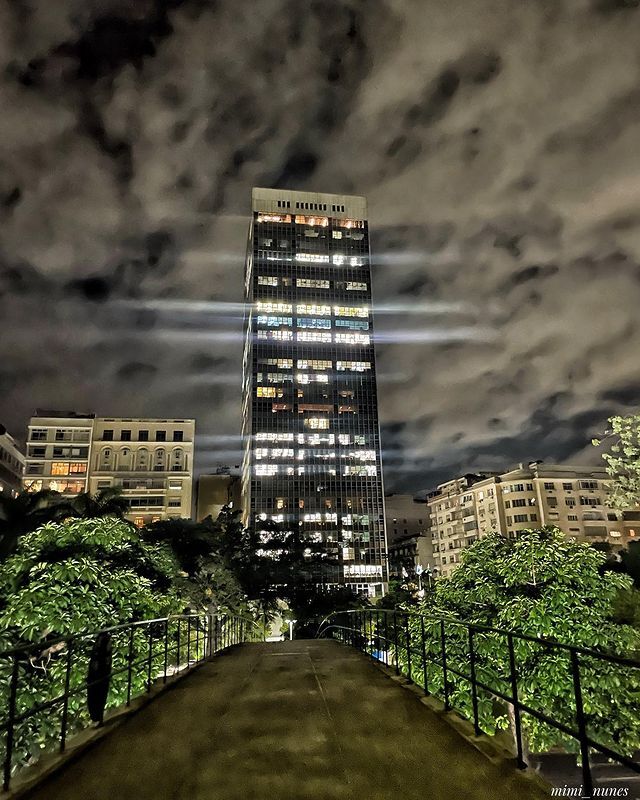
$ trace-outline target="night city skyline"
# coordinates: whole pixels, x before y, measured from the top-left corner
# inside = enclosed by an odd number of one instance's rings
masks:
[[[589,441],[605,429],[607,416],[636,408],[640,258],[637,204],[637,61],[634,9],[621,2],[489,3],[370,3],[366,14],[354,3],[310,7],[306,16],[289,14],[287,2],[269,2],[243,10],[232,4],[141,2],[67,2],[54,4],[12,3],[0,8],[3,116],[0,126],[0,295],[2,382],[0,421],[23,444],[28,419],[37,407],[91,411],[104,416],[195,417],[197,472],[240,462],[243,263],[252,185],[368,196],[385,489],[415,492],[470,469],[503,469],[533,459],[589,464],[600,461]],[[234,57],[241,39],[246,59]]]

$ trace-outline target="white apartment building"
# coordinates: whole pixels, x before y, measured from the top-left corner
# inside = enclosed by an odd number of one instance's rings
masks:
[[[29,425],[27,456],[24,478],[24,488],[34,491],[43,488],[49,488],[71,496],[87,490],[92,494],[104,488],[119,487],[132,509],[126,517],[139,526],[165,518],[191,517],[195,423],[192,419],[99,418],[69,412],[63,416],[52,412],[36,412]]]
[[[449,575],[459,562],[461,551],[480,537],[494,531],[513,538],[521,530],[555,524],[569,537],[585,542],[606,541],[617,547],[623,547],[640,535],[640,511],[625,511],[622,518],[606,505],[606,489],[607,475],[604,469],[566,465],[547,465],[541,462],[531,462],[504,473],[469,474],[440,485],[426,498],[431,511],[431,532],[436,565],[441,575]]]

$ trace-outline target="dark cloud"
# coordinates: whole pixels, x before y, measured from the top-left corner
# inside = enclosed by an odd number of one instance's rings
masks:
[[[606,426],[606,415],[634,408],[640,333],[640,200],[637,147],[640,125],[635,1],[582,0],[516,4],[503,0],[369,1],[309,2],[302,13],[298,0],[264,0],[246,12],[230,0],[60,0],[54,4],[19,2],[0,4],[0,223],[0,296],[3,423],[19,436],[34,406],[91,407],[104,415],[196,416],[205,466],[219,459],[238,463],[242,313],[243,263],[251,186],[268,184],[309,190],[365,194],[370,203],[374,298],[388,309],[376,317],[382,434],[387,488],[418,490],[456,473],[540,458],[595,460],[587,442]]]

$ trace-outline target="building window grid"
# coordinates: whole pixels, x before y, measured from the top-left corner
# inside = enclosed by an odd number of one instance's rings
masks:
[[[384,542],[380,520],[382,513],[381,494],[379,490],[380,474],[379,454],[376,458],[378,473],[377,478],[363,480],[359,478],[349,481],[350,491],[354,496],[353,501],[371,507],[370,517],[377,518],[371,524],[369,548],[374,561],[381,556]],[[263,297],[284,302],[303,299],[308,302],[313,299],[323,301],[322,292],[315,298],[307,286],[304,295],[294,294],[294,279],[302,274],[307,267],[293,260],[292,251],[288,252],[281,251],[284,257],[283,263],[279,265],[280,277],[288,277],[288,280],[279,282],[276,292],[272,291],[275,287],[260,286],[260,290],[268,289],[268,295],[256,292],[258,284],[257,277],[260,273],[260,256],[256,253],[255,264],[254,297],[258,299]],[[350,416],[349,430],[374,431],[375,447],[379,447],[377,440],[377,420],[374,387],[371,380],[366,380],[366,388],[361,381],[355,381],[353,386],[349,385],[354,394],[354,398],[359,395],[358,409],[359,415]],[[308,347],[302,343],[290,348],[290,355],[301,361],[316,361],[320,349],[324,353],[330,349],[332,365],[329,371],[330,384],[333,388],[332,397],[334,409],[337,404],[335,394],[338,381],[343,389],[345,385],[344,376],[337,375],[336,364],[338,360],[347,361],[345,350],[349,350],[333,343],[313,344],[308,348],[308,359],[303,358]],[[290,428],[292,424],[299,428],[301,420],[291,420],[290,412],[286,411],[281,418],[269,408],[258,408],[256,403],[253,408],[254,430],[260,427],[271,429],[279,427],[278,422],[284,427]],[[284,482],[282,493],[289,495],[290,505],[295,508],[295,496],[311,492],[315,483],[312,472],[296,477],[295,483],[300,489],[291,493],[287,490],[291,484],[290,478]],[[269,485],[274,481],[255,481],[252,476],[251,481],[255,500],[253,504],[255,510],[278,493],[274,487]],[[264,351],[275,346],[257,341],[253,346],[254,373],[256,372],[255,363]],[[282,240],[286,233],[279,230],[266,231],[262,230],[263,238],[271,238],[274,242]],[[368,244],[364,236],[357,246],[360,250],[362,263],[368,263]],[[335,413],[329,417],[329,425],[335,430],[341,430],[345,428],[343,421]],[[341,476],[326,476],[326,492],[330,494]],[[332,265],[328,267],[321,264],[314,267],[316,280],[330,280],[318,275],[318,270],[335,270]],[[276,346],[281,358],[286,358],[288,345],[284,342]],[[355,248],[357,240],[349,242],[352,253]],[[338,542],[340,537],[339,531],[336,527],[334,539]],[[333,302],[338,302],[341,298],[335,294],[331,296]],[[347,266],[342,276],[350,278],[349,271]],[[306,503],[316,498],[313,493],[310,498],[304,497]],[[341,240],[336,243],[342,249],[346,240]],[[273,263],[269,263],[269,270],[274,273]],[[343,292],[349,291],[345,280]],[[375,370],[371,369],[371,378],[375,378]],[[295,398],[291,397],[291,407],[295,405]],[[304,241],[304,248],[308,247],[310,242]],[[268,227],[263,224],[260,228]]]

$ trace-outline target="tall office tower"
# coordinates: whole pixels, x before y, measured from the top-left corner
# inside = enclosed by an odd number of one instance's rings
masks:
[[[388,578],[371,302],[371,279],[366,201],[363,197],[258,189],[252,192],[252,220],[247,251],[245,293],[247,304],[244,367],[243,427],[244,437],[243,494],[246,521],[259,527],[261,519],[279,522],[285,531],[299,530],[303,539],[321,544],[329,562],[315,577],[324,586],[346,585],[371,596],[383,594]]]

